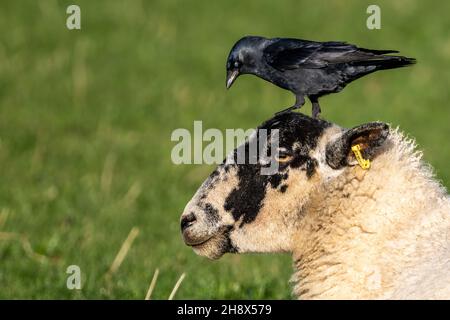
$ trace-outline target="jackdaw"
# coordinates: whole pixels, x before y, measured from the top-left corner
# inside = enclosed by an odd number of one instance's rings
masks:
[[[321,42],[289,38],[277,38],[269,39],[257,36],[246,36],[235,43],[228,57],[226,68],[227,72],[226,87],[229,88],[240,74],[253,74],[284,89],[289,90],[296,95],[296,104],[280,112],[300,108],[305,102],[304,96],[308,97],[312,104],[312,115],[316,119],[321,111],[318,98],[324,95],[341,91],[347,84],[363,76],[379,70],[397,68],[414,64],[416,59],[387,54],[399,52],[394,50],[376,50],[361,48],[348,43],[335,41]]]

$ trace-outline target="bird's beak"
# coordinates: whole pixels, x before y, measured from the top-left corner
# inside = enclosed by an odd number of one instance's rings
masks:
[[[239,70],[237,69],[233,69],[235,70],[229,70],[227,71],[226,88],[229,89],[232,85],[233,83],[239,75]]]

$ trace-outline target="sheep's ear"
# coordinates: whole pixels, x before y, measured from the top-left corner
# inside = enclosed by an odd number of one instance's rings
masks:
[[[351,149],[355,145],[359,145],[361,153],[364,159],[368,159],[372,160],[377,151],[383,144],[389,133],[389,127],[387,124],[379,122],[372,122],[355,127],[344,132],[336,139],[329,143],[326,148],[326,162],[334,169],[338,169],[348,165],[356,165],[357,163],[355,156]]]

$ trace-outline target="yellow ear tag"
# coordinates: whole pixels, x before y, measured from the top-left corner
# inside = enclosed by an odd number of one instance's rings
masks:
[[[371,165],[371,163],[369,159],[364,159],[361,153],[360,145],[358,144],[357,144],[353,146],[352,147],[351,149],[355,155],[357,161],[361,168],[365,170],[369,169]]]

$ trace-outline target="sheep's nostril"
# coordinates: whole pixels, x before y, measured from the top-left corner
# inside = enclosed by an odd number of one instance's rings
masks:
[[[192,212],[189,213],[189,214],[182,218],[181,223],[181,229],[182,231],[194,223],[196,220],[195,214]]]

